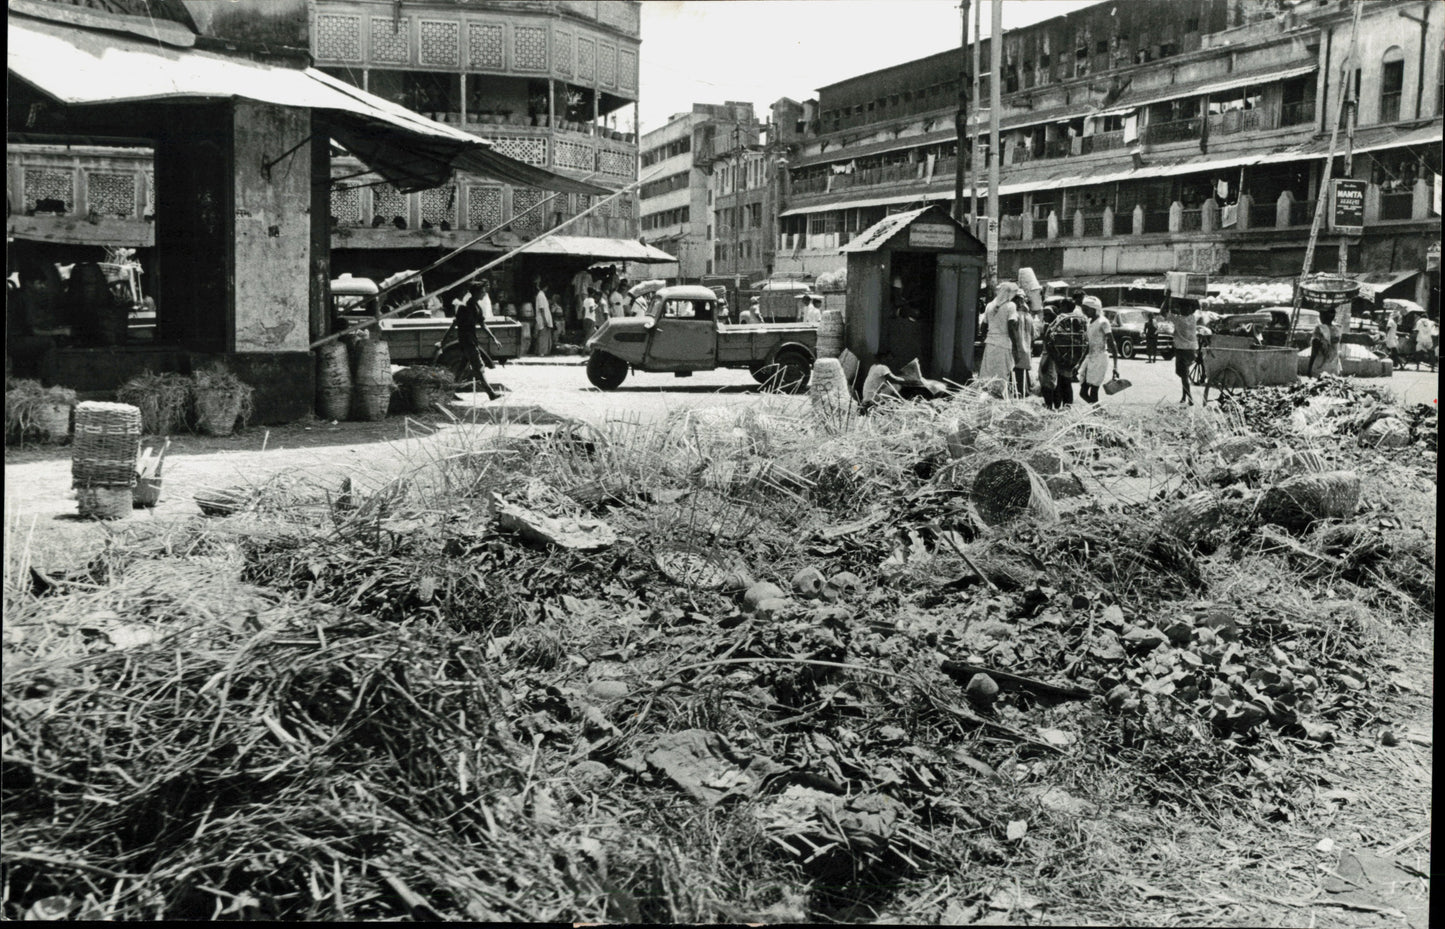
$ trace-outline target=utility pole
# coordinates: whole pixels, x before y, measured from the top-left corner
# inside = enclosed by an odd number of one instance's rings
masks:
[[[1352,70],[1362,3],[1356,3],[1354,7],[1350,43],[1346,50],[1345,59],[1341,66],[1341,87],[1336,119],[1332,125],[1328,155],[1323,169],[1302,270],[1301,281],[1312,272],[1316,245],[1321,225],[1330,202],[1329,191],[1339,128],[1346,111],[1347,99],[1353,97],[1353,74]],[[1295,289],[1291,317],[1291,332],[1297,324],[1303,296],[1302,289],[1297,282]],[[1343,323],[1348,324],[1348,309]]]
[[[962,206],[965,172],[965,163],[964,159],[967,118],[969,107],[969,99],[967,85],[967,45],[970,4],[969,0],[961,0],[960,8],[962,15],[962,34],[960,51],[961,65],[959,70],[958,91],[958,105],[955,117],[956,143],[954,196],[953,203],[953,216],[955,220],[962,220]]]
[[[972,49],[972,83],[971,98],[973,102],[970,118],[972,123],[970,155],[972,174],[972,186],[970,214],[974,221],[973,232],[977,232],[976,222],[978,215],[979,183],[980,167],[977,111],[979,107],[980,95],[982,0],[979,0],[979,6],[974,13],[974,39]]]
[[[999,119],[1001,107],[1002,13],[1002,0],[992,0],[992,15],[990,41],[990,107],[988,159],[989,165],[987,222],[987,262],[990,287],[996,289],[998,281],[999,195],[999,136],[1000,132]]]
[[[1347,53],[1344,95],[1343,99],[1346,137],[1342,177],[1353,178],[1353,141],[1358,109],[1358,102],[1353,77],[1356,39],[1361,3],[1357,3],[1353,22],[1350,48]],[[1341,234],[1338,245],[1338,272],[1340,276],[1348,276],[1348,255],[1351,237]],[[1343,335],[1349,332],[1351,304],[1346,303],[1337,322]],[[1423,83],[1423,72],[1417,75],[1417,83]]]
[[[741,192],[742,128],[740,123],[735,123],[732,134],[734,142],[733,205],[732,223],[733,227],[733,254],[732,258],[734,267],[734,298],[737,303],[737,312],[742,313],[740,231],[743,212]]]

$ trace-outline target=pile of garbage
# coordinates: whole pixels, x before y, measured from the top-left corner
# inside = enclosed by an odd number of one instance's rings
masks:
[[[1424,436],[1425,420],[1402,410],[1349,431],[1335,415],[1310,449],[1284,438],[1295,412],[1356,385],[1328,380],[1282,393],[1248,392],[1242,428],[1215,414],[1124,423],[1092,410],[1057,416],[967,390],[930,403],[882,398],[867,417],[825,424],[767,409],[681,413],[660,427],[567,428],[495,440],[468,438],[375,489],[270,484],[168,536],[116,542],[84,572],[6,593],[5,914],[107,917],[427,918],[676,921],[939,920],[944,898],[902,891],[947,876],[968,918],[1021,919],[1046,905],[1050,885],[1005,875],[1025,854],[1112,805],[1237,808],[1288,821],[1299,791],[1289,763],[1388,713],[1374,624],[1424,623],[1433,617],[1434,535],[1396,520],[1408,482],[1379,483],[1369,472],[1330,466],[1329,455],[1381,456],[1355,439],[1388,417]],[[148,635],[113,635],[119,614]]]

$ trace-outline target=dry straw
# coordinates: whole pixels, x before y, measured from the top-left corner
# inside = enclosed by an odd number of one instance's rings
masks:
[[[151,435],[169,435],[184,428],[191,412],[193,384],[192,380],[183,375],[172,373],[155,374],[147,371],[123,384],[116,392],[117,401],[136,406],[140,410],[144,433]]]

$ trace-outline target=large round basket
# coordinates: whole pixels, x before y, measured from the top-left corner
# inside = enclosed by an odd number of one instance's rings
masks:
[[[348,415],[351,401],[352,379],[347,347],[339,342],[332,342],[318,349],[318,370],[317,414],[325,419],[336,421],[345,419]]]
[[[839,356],[844,346],[844,321],[843,312],[839,310],[824,310],[818,327],[817,344],[817,353],[819,358],[835,358]]]
[[[60,444],[68,440],[70,436],[71,426],[72,407],[69,403],[42,404],[34,410],[34,426],[41,435],[43,441]]]
[[[390,386],[392,381],[388,343],[378,340],[366,340],[356,343],[354,351],[354,370],[352,380],[354,386]]]
[[[194,397],[197,426],[203,434],[215,436],[229,436],[233,434],[244,400],[244,395],[241,391],[218,389],[196,389]]]
[[[76,486],[117,485],[128,489],[135,480],[142,424],[140,410],[128,404],[85,401],[75,406],[75,419],[72,475]]]
[[[76,490],[80,517],[101,520],[112,520],[128,518],[133,507],[133,496],[131,487],[127,485],[77,485]]]
[[[1356,280],[1341,276],[1321,273],[1302,280],[1300,284],[1301,304],[1314,309],[1332,308],[1340,304],[1349,302],[1359,295],[1360,285]]]
[[[385,419],[390,404],[392,393],[392,385],[368,385],[356,382],[353,386],[351,410],[351,418],[358,421],[381,421]]]
[[[434,383],[418,382],[405,384],[404,393],[410,410],[415,413],[422,413],[435,412],[438,405],[445,405],[452,392],[445,387]]]

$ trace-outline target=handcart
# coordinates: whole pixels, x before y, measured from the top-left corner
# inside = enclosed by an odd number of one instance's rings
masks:
[[[1204,403],[1208,402],[1210,389],[1218,391],[1220,403],[1230,400],[1237,391],[1267,386],[1286,386],[1296,382],[1298,352],[1295,348],[1262,345],[1252,339],[1241,337],[1214,336],[1206,347],[1201,347],[1203,370],[1201,378],[1205,386]]]

